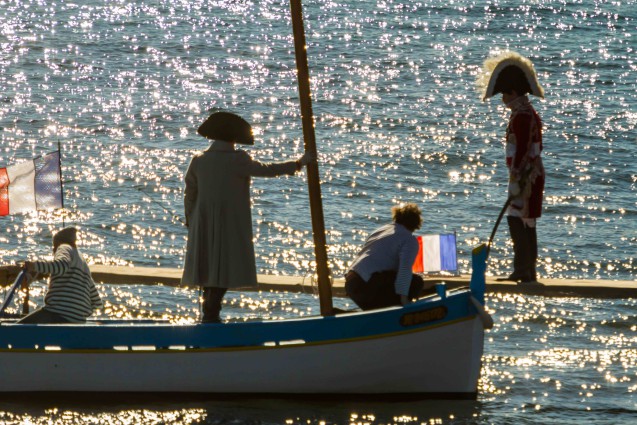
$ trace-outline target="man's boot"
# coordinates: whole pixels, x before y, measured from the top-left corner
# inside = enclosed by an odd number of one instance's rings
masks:
[[[221,323],[220,312],[222,308],[221,304],[224,296],[228,288],[204,287],[203,296],[203,303],[202,308],[203,312],[202,323]]]
[[[508,277],[495,279],[498,281],[511,281],[516,282],[527,281],[529,277],[529,272],[528,268],[529,262],[529,243],[525,226],[521,218],[517,217],[507,216],[507,220],[513,244],[514,255],[513,264],[513,271]]]

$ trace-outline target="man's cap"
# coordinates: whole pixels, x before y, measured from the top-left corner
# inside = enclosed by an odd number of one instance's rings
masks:
[[[53,238],[53,242],[54,246],[58,246],[65,243],[68,244],[76,244],[77,229],[74,227],[66,227],[54,234]]]

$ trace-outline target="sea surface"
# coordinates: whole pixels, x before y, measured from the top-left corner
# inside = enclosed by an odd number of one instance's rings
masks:
[[[470,249],[488,239],[507,194],[503,139],[508,113],[498,96],[483,102],[474,82],[485,58],[497,50],[514,49],[533,60],[547,98],[531,98],[544,123],[544,161],[547,177],[543,215],[538,224],[540,278],[571,278],[637,281],[637,1],[539,1],[397,0],[313,1],[303,3],[330,271],[340,277],[370,231],[389,220],[392,205],[414,201],[422,207],[425,221],[420,233],[457,233],[459,272],[468,274]],[[181,267],[187,233],[183,223],[183,177],[191,157],[209,144],[195,130],[215,110],[230,110],[243,116],[255,127],[256,145],[244,148],[256,159],[267,162],[300,158],[303,145],[289,3],[270,1],[151,0],[2,1],[0,16],[0,168],[61,148],[65,210],[0,217],[0,264],[51,256],[51,232],[67,224],[80,229],[80,249],[92,264]],[[36,400],[0,401],[0,423],[12,423],[403,424],[628,424],[637,423],[637,324],[635,300],[550,298],[495,295],[487,299],[497,327],[488,332],[478,401],[469,402],[363,403],[275,400]],[[259,274],[304,275],[310,283],[315,270],[306,174],[253,181],[252,192],[256,258]],[[100,317],[161,317],[178,323],[198,320],[197,293],[183,288],[99,285],[107,305]],[[223,313],[228,320],[281,319],[319,313],[318,300],[310,294],[230,292]],[[505,223],[496,234],[487,274],[502,275],[511,272],[512,249]],[[34,285],[33,303],[41,302],[44,285]],[[346,299],[334,299],[337,306],[352,307]]]

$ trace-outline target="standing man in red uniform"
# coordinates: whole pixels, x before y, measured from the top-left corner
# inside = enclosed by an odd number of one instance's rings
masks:
[[[542,123],[539,116],[531,104],[527,95],[531,94],[543,98],[545,93],[538,82],[532,61],[514,52],[509,51],[485,60],[484,71],[478,83],[483,87],[483,101],[501,92],[503,102],[511,111],[506,133],[506,164],[509,172],[508,193],[511,200],[507,212],[507,219],[514,248],[513,272],[507,277],[497,280],[520,282],[537,282],[536,266],[538,254],[536,226],[537,220],[541,215],[545,176],[545,170],[540,156],[543,149],[542,138]]]

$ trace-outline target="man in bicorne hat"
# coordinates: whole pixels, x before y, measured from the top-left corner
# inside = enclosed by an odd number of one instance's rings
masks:
[[[297,160],[272,163],[263,163],[252,159],[246,151],[235,148],[235,144],[254,145],[251,125],[238,115],[228,112],[215,112],[198,129],[198,133],[212,141],[208,149],[193,156],[185,176],[185,195],[184,200],[186,223],[188,227],[188,236],[181,285],[203,287],[203,323],[219,323],[222,300],[227,290],[257,285],[256,267],[253,243],[250,193],[251,177],[273,177],[283,175],[293,175],[315,159],[307,153]]]
[[[544,92],[538,81],[532,62],[518,53],[508,51],[487,59],[484,64],[483,72],[478,82],[483,91],[483,101],[501,92],[503,102],[511,111],[506,133],[506,163],[509,173],[508,192],[511,200],[507,212],[507,219],[514,248],[513,272],[507,277],[497,280],[520,282],[537,282],[536,265],[538,255],[536,221],[541,215],[545,176],[541,155],[543,149],[542,138],[542,123],[539,116],[531,104],[527,95],[531,94],[543,98]]]

